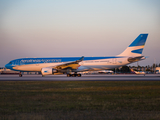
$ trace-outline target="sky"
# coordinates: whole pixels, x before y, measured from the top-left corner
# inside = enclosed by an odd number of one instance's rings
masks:
[[[149,57],[145,60],[138,63],[142,66],[151,65],[155,62],[159,64],[160,62],[160,0],[0,0],[0,67],[4,67],[8,62],[14,59],[20,58],[33,57],[63,57],[70,56],[68,57],[95,56],[112,56],[117,55],[124,51],[139,34],[144,33],[149,33],[142,55]],[[130,65],[136,65],[136,63]]]

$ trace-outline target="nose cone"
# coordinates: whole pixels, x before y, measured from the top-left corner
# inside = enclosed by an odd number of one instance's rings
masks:
[[[13,66],[11,64],[7,64],[4,66],[8,69],[12,69]]]
[[[7,64],[6,63],[5,68],[7,68],[8,70],[9,65]]]

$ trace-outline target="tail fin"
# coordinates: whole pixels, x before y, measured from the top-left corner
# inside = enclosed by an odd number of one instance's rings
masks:
[[[148,34],[140,34],[126,49],[120,54],[117,56],[141,56],[145,43],[147,38]]]

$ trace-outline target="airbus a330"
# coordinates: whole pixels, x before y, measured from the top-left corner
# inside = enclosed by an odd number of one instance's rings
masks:
[[[81,77],[81,74],[78,72],[89,71],[93,71],[106,70],[120,67],[121,66],[127,65],[131,63],[146,59],[146,57],[142,56],[142,52],[147,38],[148,34],[140,34],[121,54],[115,56],[103,57],[87,57],[81,56],[83,57],[63,57],[43,58],[24,58],[16,59],[11,61],[7,64],[5,66],[6,68],[17,71],[20,71],[20,72],[19,76],[22,77],[22,76],[21,72],[41,72],[42,74],[42,76],[49,75],[65,74],[68,76],[66,77],[76,76]]]

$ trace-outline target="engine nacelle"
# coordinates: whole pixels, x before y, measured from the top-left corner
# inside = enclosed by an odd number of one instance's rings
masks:
[[[46,67],[48,68],[42,68],[41,72],[43,76],[44,75],[51,75],[58,72],[56,71],[58,70],[56,70],[52,68]]]

